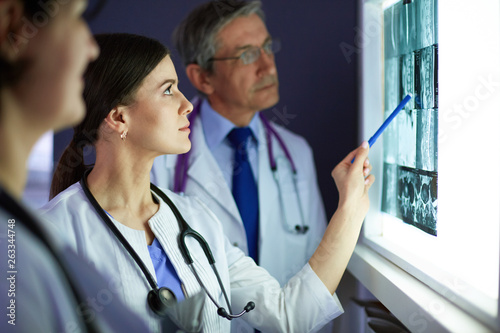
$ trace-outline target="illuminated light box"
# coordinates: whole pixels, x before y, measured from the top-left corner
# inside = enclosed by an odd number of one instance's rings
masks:
[[[494,331],[500,331],[499,309],[500,217],[500,4],[498,0],[458,1],[419,0],[390,1],[368,0],[361,2],[362,27],[370,38],[363,43],[361,60],[362,86],[360,100],[360,141],[369,138],[408,92],[415,96],[398,115],[370,151],[370,160],[376,180],[370,191],[371,204],[357,248],[348,269],[412,331],[422,331],[420,317],[425,318],[425,331]]]

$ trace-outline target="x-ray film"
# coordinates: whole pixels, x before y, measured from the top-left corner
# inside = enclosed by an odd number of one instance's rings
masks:
[[[438,0],[412,0],[416,5],[416,11],[417,33],[416,37],[417,41],[417,47],[418,49],[426,47],[438,43],[437,18],[437,4]]]
[[[399,166],[397,170],[397,193],[396,208],[401,219],[406,223],[414,225],[426,232],[431,234],[436,235],[437,200],[437,173]]]
[[[384,133],[384,157],[382,199],[382,210],[423,231],[432,235],[437,235],[437,209],[438,117],[438,55],[437,32],[437,0],[402,0],[384,10],[384,114],[386,118],[403,97],[410,93],[414,96]]]
[[[410,52],[409,54],[405,54],[400,57],[401,67],[401,93],[399,101],[403,99],[407,95],[410,93],[414,94],[415,92],[414,86],[415,78],[415,70],[414,53]],[[405,110],[412,110],[415,105],[414,101],[416,100],[413,98],[405,105]]]
[[[399,85],[390,84],[386,84],[385,87],[384,102],[385,100],[385,111],[389,112],[389,114],[397,107],[401,100],[400,88]],[[393,57],[385,60],[385,64],[384,68],[385,74],[385,80],[389,81],[390,83],[395,82],[400,82],[400,75],[401,75],[399,57]]]
[[[384,163],[383,172],[383,180],[382,201],[382,205],[381,210],[393,216],[400,217],[399,210],[397,203],[398,187],[398,168],[397,164],[389,163]]]
[[[433,235],[437,235],[436,223],[437,219],[437,172],[432,172],[385,163],[384,166],[384,179],[382,201],[382,211],[392,215],[400,219],[405,223],[413,225],[426,232]]]
[[[418,143],[416,146],[416,168],[429,171],[437,171],[437,158],[438,130],[437,125],[438,117],[438,113],[436,109],[432,109],[428,110],[418,110],[416,118],[417,123],[416,142]]]
[[[438,102],[438,92],[437,71],[438,67],[437,60],[438,56],[437,51],[437,45],[433,45],[414,52],[415,58],[415,83],[414,87],[415,91],[415,104],[417,109],[428,109],[437,108]]]

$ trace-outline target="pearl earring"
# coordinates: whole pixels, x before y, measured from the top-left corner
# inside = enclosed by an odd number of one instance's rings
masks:
[[[125,131],[120,135],[120,137],[124,142],[126,138],[128,133],[129,132]]]

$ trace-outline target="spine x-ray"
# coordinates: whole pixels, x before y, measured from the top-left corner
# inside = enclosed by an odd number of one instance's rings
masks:
[[[386,118],[409,92],[414,96],[384,133],[384,159],[382,205],[382,210],[416,227],[429,234],[437,236],[437,208],[438,118],[438,52],[437,29],[437,0],[402,0],[384,10],[384,112]]]

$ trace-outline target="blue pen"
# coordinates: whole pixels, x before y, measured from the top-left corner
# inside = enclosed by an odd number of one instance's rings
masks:
[[[410,100],[412,98],[412,94],[410,92],[400,103],[387,119],[386,119],[380,127],[375,133],[368,141],[369,145],[369,147],[373,147],[372,146],[385,129],[387,128],[390,123],[404,107]],[[354,158],[351,162],[352,163],[354,162]]]

